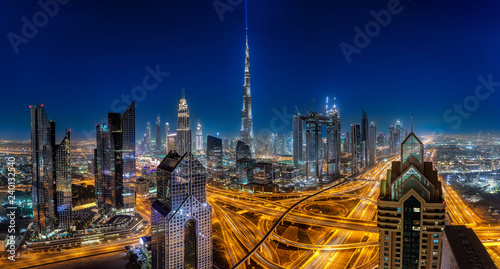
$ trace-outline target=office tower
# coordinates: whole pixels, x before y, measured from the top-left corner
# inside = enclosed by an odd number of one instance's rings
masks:
[[[242,184],[246,184],[247,183],[252,182],[253,175],[252,170],[253,164],[256,162],[255,159],[252,159],[250,146],[243,141],[239,140],[236,147],[236,167],[238,178],[238,182]]]
[[[385,147],[387,145],[386,141],[387,139],[384,133],[380,132],[377,137],[377,146],[380,147]]]
[[[151,123],[149,122],[147,122],[146,133],[146,150],[149,151],[152,149],[152,140]]]
[[[97,201],[98,207],[108,213],[119,214],[134,215],[135,201],[135,190],[134,186],[136,177],[135,156],[135,102],[132,103],[123,114],[113,113],[108,113],[108,124],[104,124],[96,125],[96,131],[97,147],[95,151],[96,166],[97,170],[95,180]]]
[[[346,138],[346,152],[349,154],[353,153],[352,152],[352,137],[350,132],[348,130],[345,134]]]
[[[252,113],[251,98],[250,75],[249,50],[248,41],[248,35],[246,35],[246,42],[245,65],[245,70],[243,90],[243,98],[242,121],[240,135],[240,140],[248,144],[252,150],[254,150],[253,137],[253,124]]]
[[[72,188],[71,173],[70,150],[70,131],[66,131],[65,136],[59,145],[55,145],[55,186],[56,200],[55,198],[56,217],[59,229],[70,230],[72,223]]]
[[[300,129],[299,121],[305,122],[305,134],[306,142],[305,154],[302,161],[306,163],[306,173],[308,178],[311,177],[317,178],[321,182],[324,175],[332,177],[336,177],[340,175],[340,112],[335,105],[324,116],[315,112],[311,112],[308,116],[296,115],[294,118],[294,126],[297,126],[299,129],[294,129],[294,134],[298,135]],[[326,129],[326,139],[323,143],[323,125]],[[299,149],[295,154],[299,155],[301,150],[300,143]],[[323,171],[323,164],[326,168],[326,171]]]
[[[361,127],[360,125],[361,130],[361,134],[362,152],[362,167],[366,167],[368,164],[368,158],[369,138],[369,131],[368,120],[366,112],[362,109],[362,114]]]
[[[376,131],[376,127],[375,122],[371,121],[370,124],[368,135],[368,165],[370,166],[376,163],[376,135],[377,135]]]
[[[166,153],[168,154],[170,151],[175,150],[176,150],[177,142],[176,143],[177,133],[170,133],[167,137],[167,148]]]
[[[165,125],[165,146],[167,149],[168,141],[168,136],[170,133],[170,127],[168,122],[166,122]],[[168,151],[167,152],[168,154]]]
[[[495,269],[497,268],[488,253],[483,244],[472,229],[465,226],[446,226],[444,229],[441,264],[441,268],[472,269]]]
[[[199,119],[197,125],[196,138],[196,142],[195,147],[196,151],[201,152],[203,149],[203,140],[202,127],[199,121]]]
[[[155,150],[159,151],[160,149],[161,151],[162,144],[161,127],[161,122],[160,115],[158,114],[155,121]]]
[[[207,168],[211,169],[222,166],[223,156],[222,139],[208,135],[207,136],[207,150],[206,148]]]
[[[362,167],[362,157],[363,153],[362,152],[363,148],[362,146],[360,124],[356,123],[355,124],[351,124],[351,147],[352,151],[351,152],[351,173],[354,174],[358,172]]]
[[[32,180],[33,225],[33,229],[36,235],[40,235],[43,237],[52,232],[57,228],[62,229],[68,229],[71,224],[71,187],[70,164],[70,139],[69,132],[66,133],[65,137],[59,145],[55,145],[55,122],[49,120],[44,109],[43,105],[30,106],[31,124],[31,146]]]
[[[379,269],[399,268],[412,269],[440,268],[444,225],[445,219],[445,201],[443,200],[441,184],[431,162],[424,162],[424,154],[423,145],[412,131],[401,145],[400,161],[392,161],[392,167],[387,173],[387,178],[381,181],[378,205],[378,225],[380,236],[379,247],[380,251],[379,258]]]
[[[391,125],[389,129],[389,143],[390,153],[393,154],[398,154],[399,152],[399,144],[400,140],[399,139],[399,134],[394,126],[395,125]]]
[[[212,268],[212,222],[211,209],[206,200],[206,170],[190,151],[181,156],[172,150],[157,167],[157,200],[151,205],[151,230],[152,268]]]
[[[187,152],[191,152],[191,135],[190,122],[188,106],[183,91],[183,95],[179,105],[178,114],[177,130],[176,145],[176,150],[178,154],[183,155]]]

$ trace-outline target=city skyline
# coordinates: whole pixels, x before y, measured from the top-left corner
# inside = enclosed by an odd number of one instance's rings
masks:
[[[497,20],[488,6],[480,4],[470,8],[461,3],[401,3],[402,12],[391,16],[391,22],[358,54],[351,54],[351,63],[347,62],[339,46],[343,42],[353,45],[354,27],[362,27],[374,17],[369,13],[386,9],[387,3],[361,1],[351,4],[326,4],[320,8],[293,3],[286,10],[278,11],[279,4],[270,4],[254,0],[249,5],[248,31],[252,65],[254,136],[267,129],[280,133],[291,131],[296,104],[303,114],[306,106],[320,113],[327,97],[337,97],[336,103],[344,117],[341,130],[348,130],[351,123],[359,123],[359,111],[364,108],[381,131],[386,133],[389,125],[419,110],[417,105],[395,103],[397,92],[409,99],[413,89],[433,97],[424,99],[425,111],[415,118],[418,133],[439,131],[463,133],[492,132],[498,120],[490,112],[499,97],[493,92],[484,100],[479,100],[478,108],[453,131],[456,121],[445,122],[442,115],[456,103],[462,105],[481,83],[478,77],[497,82],[497,67],[492,64],[499,56],[495,49],[466,40],[456,31],[482,24],[482,31],[470,31],[485,44],[495,44],[496,38],[490,31]],[[29,43],[20,45],[17,53],[7,50],[1,52],[6,60],[14,64],[13,68],[4,70],[4,86],[11,91],[12,101],[1,107],[3,114],[14,111],[14,115],[0,122],[2,139],[28,139],[27,106],[32,103],[44,103],[53,108],[60,124],[73,130],[72,139],[77,140],[93,138],[93,124],[100,123],[102,115],[116,108],[127,108],[120,95],[128,95],[151,72],[162,72],[157,84],[137,106],[137,131],[141,134],[147,121],[153,122],[156,114],[161,114],[163,120],[172,124],[176,118],[175,107],[182,88],[186,88],[186,97],[191,107],[191,117],[202,122],[206,134],[221,133],[222,137],[237,137],[240,131],[241,89],[243,82],[245,39],[244,4],[235,6],[233,12],[225,11],[222,22],[211,5],[192,7],[182,3],[162,4],[153,1],[139,7],[141,11],[153,15],[162,10],[172,16],[164,19],[147,19],[140,14],[125,25],[144,19],[139,25],[141,32],[120,25],[123,13],[139,8],[131,3],[109,4],[104,10],[112,12],[113,21],[107,21],[102,11],[91,11],[90,4],[73,3],[61,6],[57,15],[49,21]],[[20,33],[23,15],[27,17],[41,7],[34,4],[28,10],[9,2],[13,11],[5,18],[10,22],[4,32]],[[178,28],[190,30],[189,34],[170,28],[160,31],[160,26],[187,14],[198,14],[199,20],[189,16],[192,25]],[[63,103],[45,97],[72,88]],[[74,22],[74,13],[93,15],[97,21]],[[82,31],[93,31],[107,47],[101,50],[97,40],[89,40]],[[190,79],[193,68],[206,70],[215,65],[218,71],[198,72],[196,81]],[[50,55],[39,55],[40,51],[58,36]],[[423,26],[446,19],[454,22],[434,29]],[[147,33],[158,33],[149,37],[155,44],[147,44],[151,52],[142,50]],[[136,54],[124,60],[118,56],[131,50],[141,50]],[[376,93],[376,102],[357,96]],[[126,32],[132,30],[140,38],[131,41]],[[278,30],[283,31],[270,43],[265,41]],[[427,33],[418,32],[409,36],[417,26],[427,29]],[[116,35],[112,41],[104,34],[112,29]],[[86,102],[95,93],[99,98],[92,98],[92,110]],[[75,31],[69,33],[62,23],[68,23]],[[80,63],[66,69],[68,60]],[[195,47],[203,36],[205,46]],[[89,72],[91,64],[93,69],[110,72]],[[111,55],[107,50],[114,47],[118,48]],[[19,84],[20,79],[28,77],[29,81]],[[75,49],[82,50],[80,54],[70,54]],[[426,123],[424,128],[418,121],[424,118]],[[72,105],[74,98],[84,101]],[[456,19],[455,13],[463,16],[463,20]],[[11,45],[6,38],[4,43],[8,49]],[[468,53],[466,58],[461,58],[466,48]],[[19,98],[19,93],[32,93]],[[291,116],[282,120],[282,114]],[[175,15],[172,10],[183,11]],[[425,13],[427,21],[420,19]],[[334,14],[326,16],[327,10]],[[80,58],[87,54],[93,57]],[[410,124],[403,121],[405,128]]]

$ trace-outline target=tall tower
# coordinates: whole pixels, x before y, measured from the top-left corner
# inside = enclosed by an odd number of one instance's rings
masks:
[[[368,165],[368,160],[369,156],[368,152],[369,144],[369,131],[368,120],[366,112],[363,109],[362,111],[361,130],[361,136],[362,156],[362,167],[364,167]]]
[[[113,113],[108,113],[108,124],[96,125],[96,133],[97,147],[95,150],[96,170],[95,181],[97,201],[98,206],[111,213],[133,215],[135,207],[135,181],[136,177],[135,156],[135,102],[132,103],[123,114]]]
[[[155,150],[159,151],[160,149],[161,151],[162,144],[161,127],[161,122],[160,115],[158,114],[155,121]]]
[[[64,229],[68,229],[71,224],[71,187],[70,164],[70,149],[69,132],[66,132],[65,137],[59,145],[55,145],[55,122],[49,120],[44,109],[43,105],[30,106],[31,118],[31,149],[32,171],[33,178],[32,183],[33,219],[35,234],[43,236],[53,231],[57,228]]]
[[[303,161],[303,135],[304,131],[303,120],[301,119],[299,114],[293,116],[293,164],[295,168],[299,168],[302,165]]]
[[[370,124],[369,130],[368,143],[368,165],[372,165],[376,163],[376,150],[377,146],[376,139],[377,134],[376,131],[376,127],[375,122],[372,121]]]
[[[201,152],[203,149],[203,140],[202,127],[199,121],[199,119],[197,124],[196,139],[196,144],[195,142],[196,148],[195,146],[196,151]]]
[[[190,151],[181,156],[172,150],[157,167],[157,200],[151,205],[151,230],[152,268],[190,268],[211,269],[213,264],[212,249],[212,222],[211,207],[206,201],[206,169]]]
[[[191,152],[191,135],[190,122],[188,106],[185,98],[184,91],[183,92],[182,98],[180,101],[178,112],[177,134],[176,139],[176,149],[179,154],[183,155],[187,152]]]
[[[362,155],[363,155],[362,151],[363,147],[362,146],[360,124],[358,123],[354,123],[356,124],[351,124],[351,173],[353,174],[359,172],[359,171],[362,167]]]
[[[246,143],[251,147],[252,151],[254,150],[253,137],[253,121],[252,116],[251,97],[250,74],[249,52],[248,37],[248,24],[246,24],[246,42],[245,65],[244,79],[243,92],[243,98],[242,121],[240,135],[240,140]]]
[[[445,202],[442,196],[441,183],[438,178],[437,171],[433,169],[433,162],[424,162],[424,146],[412,131],[401,144],[400,161],[392,162],[392,167],[387,173],[387,178],[381,181],[378,205],[378,226],[380,235],[379,246],[380,251],[379,268],[395,268],[416,269],[441,268],[441,260],[443,232],[445,224]]]
[[[151,123],[149,122],[147,122],[146,133],[146,150],[149,151],[152,149],[152,136]]]

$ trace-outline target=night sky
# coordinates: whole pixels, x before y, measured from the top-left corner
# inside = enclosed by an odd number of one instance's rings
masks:
[[[292,131],[290,115],[295,113],[295,104],[303,114],[307,105],[312,110],[324,112],[325,99],[335,97],[342,116],[342,132],[348,130],[351,123],[360,122],[362,108],[367,111],[369,120],[376,121],[378,131],[388,132],[388,126],[400,118],[409,130],[410,114],[415,114],[415,130],[420,133],[438,131],[461,133],[496,132],[499,126],[500,76],[500,3],[496,1],[438,1],[422,0],[380,1],[376,0],[322,1],[248,0],[248,26],[251,65],[254,133],[258,134],[269,130],[282,133]],[[144,99],[136,89],[136,137],[141,138],[148,120],[153,124],[157,113],[165,121],[175,130],[179,100],[184,87],[190,111],[193,131],[199,118],[205,135],[220,132],[222,137],[237,136],[241,125],[242,89],[244,75],[245,15],[245,1],[229,0],[206,1],[194,0],[172,1],[74,0],[62,5],[44,22],[43,8],[35,1],[2,1],[0,9],[0,41],[2,104],[0,108],[0,139],[29,139],[29,105],[43,103],[49,118],[56,121],[57,140],[61,139],[64,128],[72,129],[72,139],[92,138],[95,125],[111,111],[123,112],[125,107],[120,98],[132,100],[133,87],[142,86],[148,67],[170,73],[153,90],[147,90]],[[391,21],[369,40],[359,40],[349,64],[340,47],[341,42],[355,47],[355,26],[364,32],[367,24],[375,27],[373,13],[387,14],[390,5]],[[23,38],[23,16],[32,24],[35,13],[38,24],[36,35],[27,29]],[[463,115],[445,111],[465,102]],[[213,2],[220,8],[230,8],[219,17]]]

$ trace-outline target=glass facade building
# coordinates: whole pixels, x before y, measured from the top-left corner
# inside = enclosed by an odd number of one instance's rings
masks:
[[[44,109],[43,105],[30,106],[31,122],[31,147],[32,181],[33,223],[33,229],[36,235],[45,235],[52,232],[55,228],[64,229],[69,229],[72,223],[71,214],[71,203],[70,144],[70,137],[69,132],[66,132],[65,137],[59,145],[55,145],[55,122],[49,120]]]
[[[97,147],[95,150],[95,164],[96,170],[95,177],[96,195],[98,207],[108,211],[112,211],[117,214],[135,215],[135,182],[136,178],[135,155],[135,103],[133,102],[121,116],[119,113],[108,113],[108,124],[104,125],[96,125],[96,137]]]
[[[176,139],[176,151],[182,155],[187,152],[191,152],[192,139],[191,138],[190,120],[188,106],[184,95],[180,102],[178,112],[177,134]]]
[[[211,209],[206,200],[206,171],[203,165],[189,151],[182,156],[172,150],[157,167],[157,179],[158,187],[157,200],[152,204],[151,215],[152,234],[151,238],[152,256],[152,268],[212,268],[213,261],[212,254],[212,222]]]

